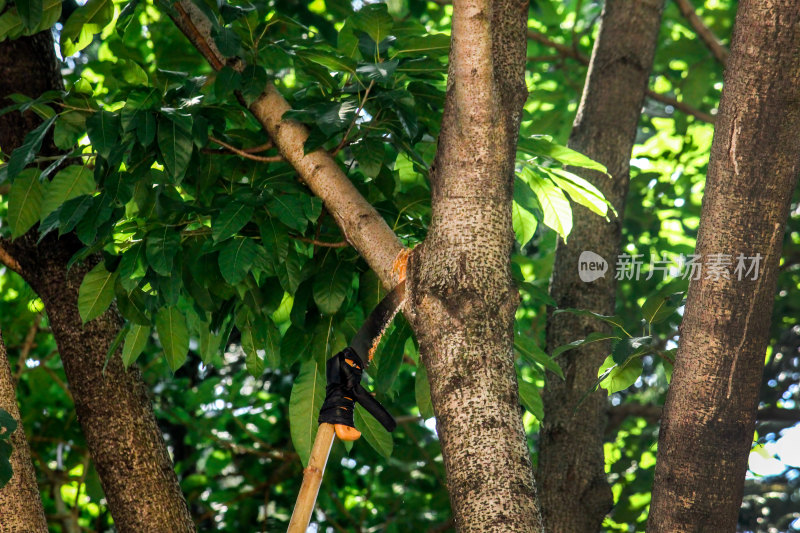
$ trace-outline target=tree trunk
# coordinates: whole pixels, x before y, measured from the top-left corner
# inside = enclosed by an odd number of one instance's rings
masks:
[[[4,344],[0,334],[0,408],[8,412],[17,421],[18,426],[10,440],[13,450],[10,460],[13,471],[12,479],[0,491],[0,533],[46,533],[48,529],[27,441],[22,424],[22,419],[18,408],[13,381]]]
[[[703,277],[690,285],[673,376],[663,413],[648,532],[707,531],[735,531],[754,426],[783,234],[800,166],[800,4],[797,0],[741,0],[739,7],[711,154],[696,251],[703,259]],[[739,280],[734,270],[738,254],[763,256],[757,278]],[[730,279],[709,275],[713,254],[731,255]]]
[[[629,181],[629,162],[653,59],[660,23],[663,0],[608,0],[605,5],[600,29],[593,51],[583,95],[568,146],[604,164],[612,178],[595,171],[572,169],[600,189],[620,215],[609,224],[582,206],[573,203],[574,226],[566,244],[559,238],[550,291],[559,308],[586,309],[606,315],[614,314],[616,285],[612,269],[606,276],[590,283],[582,282],[578,274],[578,262],[581,251],[590,250],[602,256],[613,266],[620,247],[622,218]],[[600,390],[586,398],[575,413],[575,408],[596,380],[598,369],[609,352],[608,343],[594,343],[565,353],[558,361],[564,370],[566,381],[549,372],[543,398],[546,412],[540,435],[538,480],[540,484],[543,516],[547,531],[585,533],[598,530],[613,501],[610,488],[606,480],[603,447],[605,420],[606,394]],[[550,313],[547,324],[547,352],[598,330],[598,321],[571,315]]]
[[[509,257],[513,243],[511,212],[515,152],[522,107],[527,95],[524,77],[527,2],[515,0],[456,0],[454,4],[447,97],[437,154],[431,170],[432,220],[427,239],[412,255],[409,277],[411,314],[424,362],[428,371],[456,529],[471,532],[483,531],[528,532],[542,530],[528,448],[521,418],[513,353],[513,323],[519,297],[511,277]]]
[[[10,243],[3,243],[3,247],[19,264],[23,276],[43,300],[76,405],[76,411],[118,531],[179,532],[195,530],[143,383],[136,367],[125,371],[118,356],[113,357],[103,373],[107,350],[119,331],[122,320],[114,307],[101,316],[82,327],[77,307],[78,286],[91,264],[75,266],[68,272],[65,265],[81,245],[71,234],[57,240],[52,234],[37,246],[35,231]],[[62,84],[54,53],[54,45],[50,31],[0,44],[0,107],[7,95],[17,92],[35,96],[47,90],[60,89]],[[31,113],[10,113],[0,118],[0,145],[8,154],[22,142],[26,133],[36,126],[38,119]]]

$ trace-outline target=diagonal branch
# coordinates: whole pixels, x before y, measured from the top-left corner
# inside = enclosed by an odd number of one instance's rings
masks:
[[[374,208],[357,190],[330,154],[321,148],[304,154],[304,144],[309,134],[308,129],[297,121],[281,118],[291,107],[273,84],[268,83],[260,97],[249,106],[249,110],[265,129],[283,157],[296,171],[313,193],[322,199],[328,211],[332,214],[348,242],[352,244],[376,273],[386,287],[392,287],[397,281],[392,273],[393,262],[403,248],[398,238]],[[227,65],[241,72],[245,65],[238,59],[225,57],[219,50],[211,35],[211,23],[205,15],[188,0],[180,0],[174,4],[170,15],[177,27],[181,30],[216,71]]]
[[[647,89],[646,96],[651,99],[672,107],[699,120],[713,124],[715,120],[714,116],[679,101],[675,98]],[[589,57],[582,53],[574,47],[553,41],[546,35],[532,30],[528,30],[528,38],[545,46],[552,48],[558,52],[563,56],[572,58],[585,65],[589,65]]]
[[[700,18],[697,14],[690,0],[675,0],[680,12],[693,28],[695,32],[705,44],[715,58],[724,66],[726,65],[729,53],[727,49],[705,23]]]

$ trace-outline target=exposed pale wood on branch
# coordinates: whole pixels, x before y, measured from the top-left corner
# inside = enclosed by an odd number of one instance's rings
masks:
[[[647,89],[646,94],[647,97],[676,109],[699,120],[713,124],[715,120],[714,116],[679,101],[675,98]],[[589,65],[589,57],[573,47],[565,44],[554,41],[547,36],[539,32],[532,30],[528,30],[528,38],[539,43],[552,48],[564,56],[572,58],[580,62],[585,65]]]
[[[341,169],[333,157],[322,148],[305,154],[304,144],[309,134],[308,129],[299,122],[281,118],[291,107],[272,83],[268,83],[260,97],[250,105],[249,109],[265,129],[283,157],[296,171],[313,193],[322,199],[326,207],[335,219],[346,239],[359,252],[386,287],[392,287],[396,282],[392,275],[392,263],[403,247],[398,238],[374,208],[357,190]],[[211,26],[205,15],[188,0],[182,0],[173,4],[174,10],[170,14],[174,22],[216,71],[227,65],[241,71],[243,67],[241,60],[225,58],[220,52],[210,34]]]
[[[715,34],[705,24],[697,14],[695,9],[690,0],[674,0],[683,15],[706,46],[717,60],[724,66],[726,65],[729,53],[728,49],[724,46]]]

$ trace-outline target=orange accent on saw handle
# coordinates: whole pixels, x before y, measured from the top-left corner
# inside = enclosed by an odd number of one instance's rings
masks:
[[[354,441],[359,439],[361,435],[361,432],[354,428],[341,424],[335,424],[334,426],[336,435],[340,440],[345,441]]]

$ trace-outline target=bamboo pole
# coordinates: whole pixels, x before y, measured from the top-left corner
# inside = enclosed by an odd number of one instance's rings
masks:
[[[304,471],[302,484],[288,528],[287,533],[305,533],[307,529],[315,504],[334,437],[334,424],[322,423],[318,429],[312,449],[308,464]]]

